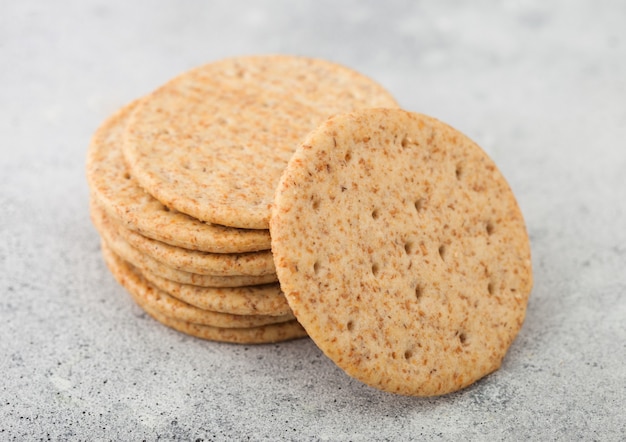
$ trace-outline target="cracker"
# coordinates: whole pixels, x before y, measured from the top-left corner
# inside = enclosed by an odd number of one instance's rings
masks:
[[[257,276],[225,276],[203,275],[177,270],[163,264],[147,255],[140,252],[131,246],[108,224],[108,220],[97,217],[95,213],[91,213],[91,217],[94,225],[100,234],[104,242],[118,255],[138,269],[143,272],[150,272],[160,275],[165,278],[184,284],[188,284],[206,287],[238,287],[270,283],[277,281],[277,276],[273,274]]]
[[[125,241],[134,248],[167,266],[177,270],[204,275],[225,276],[239,276],[243,275],[256,276],[274,274],[275,270],[271,251],[264,251],[233,254],[217,254],[184,249],[145,237],[115,222],[92,200],[90,209],[94,216],[106,218],[106,225],[112,228]]]
[[[433,118],[400,110],[376,109],[336,116],[311,133],[295,153],[278,185],[271,224],[272,247],[281,287],[295,315],[319,347],[348,374],[372,386],[395,393],[424,396],[443,394],[458,390],[497,369],[523,323],[532,280],[529,242],[522,215],[510,188],[492,160],[469,138]]]
[[[294,319],[292,314],[277,316],[253,315],[236,315],[201,309],[174,298],[151,284],[134,268],[112,252],[105,244],[102,249],[105,262],[116,279],[131,295],[138,304],[151,310],[172,318],[196,324],[222,328],[247,328],[290,321]]]
[[[243,315],[268,315],[277,316],[292,313],[278,283],[241,287],[226,288],[204,287],[178,283],[149,272],[143,271],[143,276],[156,287],[189,304],[205,309],[227,313]]]
[[[281,173],[301,138],[331,115],[360,108],[377,106],[396,107],[396,102],[381,86],[363,75],[339,65],[325,61],[301,57],[276,55],[232,58],[215,62],[182,74],[143,99],[131,115],[124,138],[123,151],[132,175],[147,191],[167,206],[207,222],[242,228],[267,229],[274,190]]]
[[[171,328],[183,333],[202,339],[237,344],[259,344],[274,343],[306,337],[306,332],[298,322],[294,320],[277,324],[273,324],[250,328],[220,328],[205,326],[171,318],[149,308],[143,309],[155,320]]]
[[[129,115],[136,106],[137,101],[126,106],[107,119],[93,136],[88,153],[87,162],[87,178],[92,193],[100,206],[127,228],[153,239],[188,249],[217,253],[233,253],[266,250],[270,248],[269,232],[265,230],[238,229],[214,224],[208,224],[166,207],[142,189],[132,177],[124,161],[121,149],[121,137]]]

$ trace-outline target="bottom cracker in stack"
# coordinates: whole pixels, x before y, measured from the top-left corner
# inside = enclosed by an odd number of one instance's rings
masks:
[[[172,268],[130,245],[119,232],[120,228],[92,201],[91,217],[102,238],[102,249],[106,264],[120,284],[125,287],[137,304],[156,320],[174,329],[200,338],[233,343],[270,343],[307,336],[303,329],[296,321],[278,285],[273,282],[276,278],[274,273],[263,275],[222,275],[196,274]]]
[[[205,310],[186,303],[157,288],[145,279],[140,272],[117,256],[103,242],[102,247],[105,262],[119,283],[126,288],[136,302],[140,306],[152,317],[163,324],[183,332],[200,338],[235,343],[268,343],[303,337],[307,334],[290,313],[278,316],[262,315],[241,315]]]

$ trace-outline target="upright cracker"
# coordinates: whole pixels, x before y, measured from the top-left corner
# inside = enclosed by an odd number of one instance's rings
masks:
[[[205,309],[221,312],[242,315],[267,315],[278,316],[291,313],[291,310],[280,288],[278,283],[240,287],[228,287],[224,288],[212,287],[203,287],[179,283],[164,278],[150,272],[142,271],[142,275],[156,287],[189,304]]]
[[[109,226],[132,247],[162,263],[167,266],[177,270],[204,275],[223,276],[256,276],[274,274],[275,269],[270,250],[264,251],[230,254],[218,254],[184,249],[145,237],[115,222],[92,200],[90,209],[94,216],[105,218]]]
[[[238,287],[276,282],[278,277],[274,274],[255,276],[226,276],[204,275],[177,270],[163,264],[147,255],[140,252],[131,246],[108,224],[108,220],[97,216],[92,212],[91,217],[94,225],[100,234],[104,243],[109,247],[119,256],[143,272],[150,272],[160,275],[165,278],[184,284],[188,284],[206,287]]]
[[[523,219],[509,186],[490,158],[467,137],[433,118],[400,110],[374,109],[333,117],[309,135],[290,161],[278,187],[271,223],[272,247],[281,286],[294,313],[318,346],[348,374],[376,388],[401,394],[427,396],[457,391],[498,368],[523,322],[532,279],[529,243]]]
[[[124,161],[121,149],[121,137],[130,113],[136,108],[137,101],[126,106],[107,119],[93,136],[88,152],[87,163],[87,179],[92,192],[99,205],[126,227],[143,235],[173,245],[189,249],[217,253],[234,253],[266,250],[270,248],[269,232],[264,230],[239,229],[206,223],[166,207],[141,188],[131,175]]]
[[[236,315],[206,310],[188,304],[170,296],[165,292],[153,286],[134,268],[112,252],[106,245],[102,250],[106,264],[116,279],[131,295],[138,304],[172,318],[196,324],[222,328],[247,328],[290,321],[294,319],[292,314],[277,316],[253,315]]]
[[[380,85],[360,74],[337,64],[309,58],[276,55],[232,58],[215,62],[182,74],[143,99],[131,116],[124,139],[123,150],[133,177],[151,194],[167,206],[207,222],[242,228],[267,229],[274,190],[281,173],[301,138],[331,115],[360,108],[377,106],[396,107],[396,102]]]

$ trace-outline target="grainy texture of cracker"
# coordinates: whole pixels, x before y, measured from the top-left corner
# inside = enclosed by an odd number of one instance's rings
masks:
[[[243,287],[224,288],[210,287],[202,287],[178,283],[164,278],[150,272],[142,271],[143,276],[155,286],[173,296],[189,304],[205,309],[227,313],[243,315],[269,315],[276,316],[290,314],[291,310],[280,288],[278,283]]]
[[[294,319],[292,314],[277,316],[255,315],[236,315],[201,309],[179,300],[154,286],[145,279],[139,271],[112,252],[110,248],[104,246],[102,250],[105,262],[116,279],[131,295],[138,304],[169,317],[195,324],[224,328],[247,328],[290,321]]]
[[[90,210],[95,216],[105,218],[109,226],[130,245],[141,252],[170,267],[177,270],[204,275],[223,276],[255,276],[275,274],[275,269],[272,257],[271,251],[264,251],[233,254],[218,254],[184,249],[145,237],[138,233],[126,228],[109,217],[97,204],[92,198]]]
[[[132,176],[151,194],[167,206],[207,222],[242,228],[267,229],[273,194],[280,175],[300,140],[327,118],[338,113],[366,107],[397,107],[394,98],[374,81],[354,71],[330,62],[302,57],[276,55],[231,58],[215,62],[184,73],[144,98],[131,115],[124,138],[123,149]]]
[[[214,224],[208,224],[172,209],[166,207],[141,188],[131,175],[125,163],[121,148],[121,139],[129,115],[138,103],[133,102],[120,110],[106,120],[93,136],[88,152],[87,161],[87,178],[92,193],[99,205],[126,227],[143,235],[163,242],[188,249],[217,253],[233,253],[266,250],[270,248],[269,232],[265,230],[238,229]]]
[[[281,323],[249,328],[220,328],[195,324],[169,317],[147,307],[143,309],[155,320],[175,330],[202,339],[237,344],[261,344],[274,343],[307,337],[306,332],[300,324],[295,320]]]
[[[523,323],[532,280],[529,242],[522,215],[511,190],[492,160],[476,144],[457,131],[433,118],[400,110],[373,109],[333,117],[308,136],[291,159],[277,189],[271,224],[272,246],[281,286],[296,317],[319,347],[348,374],[372,386],[395,393],[424,396],[445,394],[462,388],[497,369]]]
[[[97,213],[91,212],[91,218],[95,226],[103,240],[116,254],[124,259],[143,272],[145,271],[160,275],[165,278],[184,284],[188,284],[206,287],[238,287],[262,284],[277,282],[277,276],[273,274],[257,276],[225,276],[203,275],[177,270],[163,264],[147,255],[142,253],[127,243],[115,230],[105,218],[97,216]]]

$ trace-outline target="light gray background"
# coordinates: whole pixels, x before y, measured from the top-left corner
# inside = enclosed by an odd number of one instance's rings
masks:
[[[626,94],[626,3],[622,1],[254,1],[43,1],[0,1],[0,440],[48,439],[144,439],[361,440],[377,439],[512,440],[624,440],[626,429]],[[532,243],[535,283],[525,324],[499,371],[463,391],[440,398],[422,399],[401,397],[379,392],[347,377],[308,340],[265,346],[234,346],[195,340],[161,326],[140,312],[106,270],[99,253],[99,240],[89,220],[84,164],[89,137],[107,114],[189,68],[227,56],[276,52],[316,56],[336,61],[369,75],[387,87],[405,108],[436,116],[474,138],[494,158],[514,189],[526,219]]]

